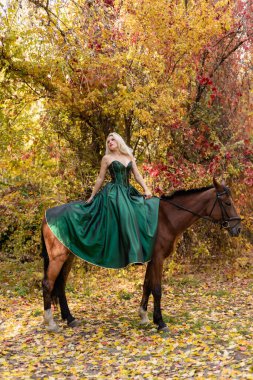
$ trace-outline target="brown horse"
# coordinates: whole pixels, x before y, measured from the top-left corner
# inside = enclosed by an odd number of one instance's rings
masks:
[[[148,264],[143,287],[143,295],[139,311],[142,323],[148,323],[147,312],[148,300],[151,292],[154,298],[154,308],[153,319],[154,323],[158,325],[158,330],[167,330],[167,326],[163,320],[161,312],[161,285],[163,265],[164,260],[171,254],[178,238],[182,233],[198,219],[202,218],[218,224],[223,228],[227,229],[231,236],[238,236],[241,229],[241,220],[236,211],[231,198],[230,190],[226,187],[224,183],[220,184],[214,179],[213,186],[185,191],[180,190],[169,196],[162,197],[160,201],[158,227],[156,240],[151,260]],[[59,300],[60,307],[63,320],[67,320],[68,325],[72,327],[76,326],[78,322],[71,314],[69,310],[65,293],[65,287],[68,275],[71,268],[74,256],[53,234],[44,219],[42,226],[42,252],[44,259],[44,277],[43,282],[44,314],[44,319],[48,330],[53,331],[57,331],[58,327],[53,318],[51,307],[51,301]]]

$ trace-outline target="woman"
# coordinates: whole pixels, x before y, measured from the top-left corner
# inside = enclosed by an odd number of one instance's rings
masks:
[[[56,237],[73,253],[86,261],[96,265],[108,268],[121,268],[133,263],[143,263],[150,260],[157,227],[159,198],[153,197],[137,167],[131,150],[118,133],[110,133],[106,142],[106,153],[101,162],[100,172],[91,195],[86,202],[79,201],[49,209],[46,213],[46,218],[48,225]],[[145,199],[129,182],[129,178],[132,171],[136,180],[142,187],[145,193]],[[108,168],[111,176],[111,182],[107,183],[100,191]]]

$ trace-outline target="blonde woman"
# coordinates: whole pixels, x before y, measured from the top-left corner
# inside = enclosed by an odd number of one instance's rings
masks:
[[[106,141],[106,155],[102,158],[100,171],[91,195],[85,203],[79,201],[56,207],[46,212],[46,219],[49,227],[56,237],[73,253],[87,262],[106,268],[121,268],[133,263],[142,263],[150,261],[156,233],[158,218],[159,199],[152,195],[138,169],[131,150],[120,135],[114,132],[109,134]],[[144,196],[137,191],[128,181],[132,172],[135,179],[142,187],[144,191]],[[101,189],[107,170],[109,171],[112,180]]]

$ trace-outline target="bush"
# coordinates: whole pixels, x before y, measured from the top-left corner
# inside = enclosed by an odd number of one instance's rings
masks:
[[[28,185],[13,186],[1,192],[1,200],[0,207],[1,211],[0,222],[0,248],[7,257],[19,259],[21,261],[32,261],[38,256],[40,244],[40,233],[41,223],[44,211],[50,202],[42,195],[36,185],[26,184]]]

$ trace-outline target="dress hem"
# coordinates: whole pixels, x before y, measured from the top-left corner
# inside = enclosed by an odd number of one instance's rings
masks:
[[[115,270],[124,269],[131,265],[138,264],[144,265],[145,264],[151,261],[151,259],[144,262],[134,262],[130,263],[125,266],[121,267],[116,267],[118,268],[112,267],[102,266],[91,262],[79,256],[75,253],[60,240],[55,234],[52,230],[47,221],[46,211],[45,213],[45,217],[46,223],[52,233],[59,242],[75,256],[84,261],[85,262],[86,262],[97,267],[98,267],[106,269],[113,269]]]

